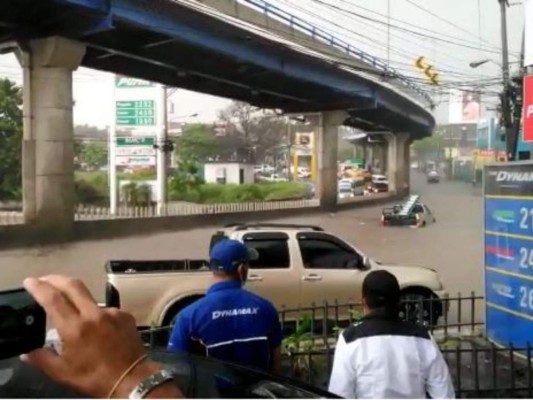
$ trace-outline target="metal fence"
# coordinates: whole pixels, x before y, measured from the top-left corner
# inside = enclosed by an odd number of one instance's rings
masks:
[[[301,199],[303,200],[281,201],[249,202],[232,203],[210,204],[172,203],[165,205],[160,211],[155,207],[128,207],[124,206],[118,207],[115,213],[112,213],[110,209],[106,207],[85,206],[81,205],[76,208],[75,215],[75,221],[101,220],[110,219],[145,218],[173,216],[204,215],[234,213],[239,213],[282,210],[289,209],[307,208],[320,207],[320,199]]]
[[[24,218],[22,212],[18,211],[0,211],[0,225],[14,225],[23,224],[24,222]]]
[[[457,397],[466,398],[532,398],[533,388],[531,357],[533,353],[533,347],[529,345],[525,347],[517,348],[510,346],[501,348],[486,342],[477,343],[473,339],[469,341],[464,341],[450,349],[441,342],[441,351],[448,365],[454,384]],[[334,347],[328,346],[322,349],[315,349],[309,348],[305,350],[293,351],[285,355],[287,362],[284,369],[285,374],[294,379],[300,380],[320,388],[327,389],[334,356]]]
[[[422,323],[431,331],[434,338],[438,342],[453,379],[457,396],[464,398],[533,398],[533,384],[531,358],[533,354],[533,346],[528,345],[520,348],[511,346],[499,347],[487,341],[483,336],[484,322],[483,297],[473,293],[468,296],[458,295],[444,299],[408,300],[402,302],[403,318]],[[283,351],[283,374],[290,377],[321,388],[327,388],[333,361],[336,341],[340,331],[347,326],[360,320],[362,316],[361,305],[354,303],[325,302],[319,305],[294,309],[280,308],[279,313],[284,332]],[[161,343],[161,335],[168,334],[170,326],[143,331],[142,335],[148,348],[157,348]],[[442,305],[442,316],[432,318],[432,312],[438,312]]]

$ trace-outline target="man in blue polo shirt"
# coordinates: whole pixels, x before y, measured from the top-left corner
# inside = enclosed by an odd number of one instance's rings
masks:
[[[210,256],[210,266],[216,281],[208,290],[206,296],[182,310],[179,314],[169,339],[168,350],[176,352],[186,352],[203,355],[247,366],[275,372],[280,371],[282,333],[277,312],[270,302],[242,288],[247,278],[249,261],[257,258],[257,252],[238,241],[226,239],[219,242],[212,248]]]

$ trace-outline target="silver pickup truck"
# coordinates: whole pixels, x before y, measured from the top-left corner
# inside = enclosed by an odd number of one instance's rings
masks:
[[[211,246],[222,238],[236,239],[257,250],[259,258],[251,263],[247,289],[268,299],[278,308],[290,309],[309,306],[327,301],[331,303],[360,303],[362,282],[368,271],[385,268],[398,278],[404,298],[411,300],[434,299],[430,302],[418,302],[424,304],[424,318],[434,322],[442,315],[444,302],[439,301],[447,295],[435,270],[423,267],[384,265],[368,257],[365,253],[336,236],[325,232],[320,227],[277,224],[239,224],[226,227],[212,235]],[[121,308],[133,314],[139,327],[167,326],[171,324],[179,311],[192,302],[203,296],[212,282],[212,275],[205,260],[182,260],[151,261],[117,260],[107,262],[106,305]],[[409,301],[410,307],[417,302]]]

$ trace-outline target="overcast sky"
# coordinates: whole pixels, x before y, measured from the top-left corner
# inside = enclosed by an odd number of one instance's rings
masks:
[[[423,75],[414,69],[413,62],[419,56],[425,56],[440,74],[444,86],[438,89],[426,88],[433,91],[437,101],[444,102],[448,100],[448,88],[477,84],[482,80],[495,79],[501,76],[500,67],[496,64],[501,62],[500,14],[498,0],[270,0],[271,3],[321,27],[353,45],[379,58],[390,59],[391,65],[417,80],[423,80]],[[113,106],[112,77],[108,74],[82,68],[75,73],[74,89],[75,105],[75,124],[106,126],[112,123]],[[198,113],[197,117],[183,120],[208,122],[216,119],[218,111],[228,104],[228,100],[180,90],[174,96],[178,106],[177,114],[183,116]],[[523,11],[522,0],[511,0],[511,4],[519,4],[508,8],[508,30],[511,61],[516,61],[520,51],[523,23]],[[21,83],[21,71],[13,55],[0,56],[0,74]],[[495,93],[500,89],[496,86],[483,88],[487,93],[483,101],[496,104]],[[474,70],[468,66],[469,62],[490,58],[496,63],[488,63]],[[387,27],[388,4],[390,4],[390,43]]]

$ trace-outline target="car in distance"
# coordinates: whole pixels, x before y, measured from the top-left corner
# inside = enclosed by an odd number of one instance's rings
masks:
[[[402,296],[416,296],[423,300],[432,300],[424,302],[424,318],[433,323],[442,315],[446,292],[436,271],[429,268],[413,266],[388,265],[372,259],[356,247],[316,226],[264,223],[240,223],[228,225],[214,234],[211,239],[211,247],[220,240],[228,238],[240,241],[259,252],[259,258],[251,262],[246,288],[251,291],[271,301],[278,310],[312,306],[324,302],[343,304],[360,303],[362,282],[369,271],[383,269],[391,272],[398,278],[402,291]],[[189,260],[179,259],[175,260],[111,260],[106,263],[107,282],[106,287],[106,306],[121,308],[133,315],[139,327],[170,326],[182,309],[203,296],[214,279],[205,259]],[[350,310],[339,310],[339,318],[350,319]]]
[[[439,183],[440,179],[440,175],[439,174],[436,170],[431,170],[427,175],[427,182],[430,183]]]
[[[371,180],[367,185],[366,190],[366,192],[370,194],[373,193],[384,193],[389,191],[389,185],[388,178],[384,175],[379,174],[376,174],[372,175]]]
[[[338,198],[341,199],[353,198],[354,196],[353,184],[351,180],[345,179],[341,179],[338,183]]]

